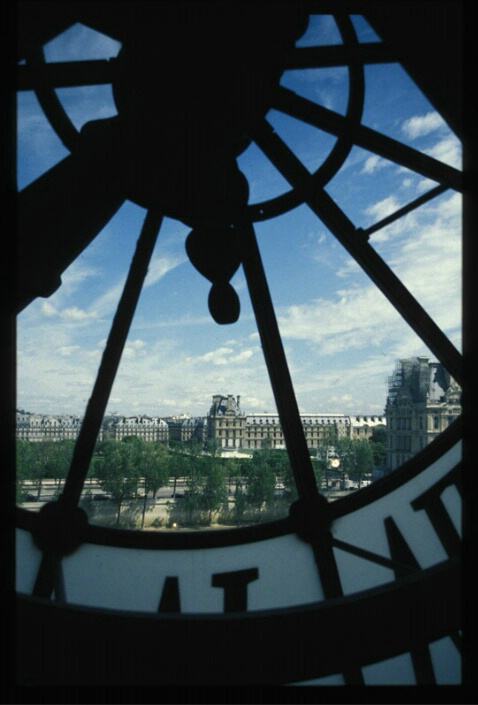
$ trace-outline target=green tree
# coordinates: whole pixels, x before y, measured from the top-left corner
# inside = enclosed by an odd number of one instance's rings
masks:
[[[373,428],[370,440],[375,443],[381,443],[385,445],[386,445],[387,439],[387,432],[386,428]]]
[[[202,453],[203,449],[203,444],[198,438],[193,436],[182,444],[186,452],[194,456],[198,456]]]
[[[177,482],[179,478],[187,476],[191,463],[191,458],[175,450],[170,450],[167,457],[168,477],[173,480],[173,499],[176,499]]]
[[[276,476],[273,469],[270,465],[266,456],[260,451],[255,453],[251,461],[247,467],[247,475],[246,479],[247,495],[250,505],[258,511],[260,520],[261,511],[264,505],[271,504],[275,498]]]
[[[217,510],[227,502],[228,495],[226,481],[226,476],[223,465],[216,459],[212,459],[202,473],[201,494],[201,507],[208,512],[208,523],[211,524],[213,511]]]
[[[69,470],[75,445],[75,441],[71,439],[65,439],[55,443],[52,449],[51,457],[48,463],[48,473],[57,481],[59,494],[62,480],[65,480]]]
[[[96,473],[97,481],[104,490],[106,492],[111,495],[113,501],[117,507],[117,517],[116,524],[119,525],[120,521],[121,508],[125,500],[135,493],[139,482],[139,474],[136,462],[135,443],[117,443],[112,441],[103,446],[103,456],[100,461],[96,463],[95,469]]]
[[[144,492],[141,522],[141,528],[144,528],[144,524],[149,492],[153,494],[153,502],[155,502],[156,494],[160,487],[166,486],[169,480],[168,455],[168,451],[162,444],[158,443],[147,442],[138,438],[138,442],[132,443],[133,454],[132,461],[135,465],[138,479],[143,478],[144,484]]]
[[[374,462],[372,449],[368,440],[356,440],[355,457],[355,463],[352,472],[351,479],[358,482],[359,489],[361,486],[362,480],[364,475],[371,472]]]
[[[192,526],[205,522],[202,503],[202,489],[204,479],[202,475],[202,468],[200,462],[190,463],[190,468],[187,474],[187,488],[184,492],[181,502],[181,509],[180,513],[184,521],[187,525]]]
[[[377,428],[372,430],[372,434],[369,440],[372,448],[373,458],[373,465],[378,466],[383,465],[386,461],[387,436],[387,432],[385,428]]]
[[[16,444],[16,502],[20,503],[25,500],[26,493],[24,489],[24,485],[25,481],[31,479],[32,471],[31,473],[32,456],[31,443],[19,440]]]
[[[248,501],[247,494],[240,479],[239,478],[236,482],[234,494],[234,506],[233,513],[237,527],[241,524],[248,505]]]
[[[37,482],[37,501],[39,501],[41,497],[42,487],[44,479],[51,476],[55,451],[54,449],[55,443],[51,441],[45,441],[41,442],[36,442],[31,444],[31,479]]]
[[[321,460],[314,459],[311,461],[316,481],[317,487],[319,491],[322,486],[323,481],[326,476],[326,464]]]
[[[228,458],[223,460],[223,465],[227,479],[228,487],[228,493],[231,494],[232,488],[232,484],[238,480],[241,476],[241,462],[236,458]]]
[[[386,445],[381,442],[373,442],[371,439],[369,442],[371,447],[373,459],[373,466],[379,466],[385,464],[386,458]]]
[[[317,457],[314,463],[314,470],[318,483],[319,490],[321,486],[324,478],[325,480],[326,489],[329,490],[329,480],[328,473],[330,458],[336,446],[337,438],[336,429],[332,424],[324,426],[319,440],[317,446]]]
[[[368,440],[354,440],[347,438],[343,438],[338,441],[336,447],[336,452],[340,462],[340,467],[342,471],[342,488],[345,489],[345,477],[346,475],[352,480],[358,483],[360,489],[363,475],[371,470],[373,463],[373,455],[371,446]]]
[[[215,438],[208,438],[206,445],[206,450],[208,454],[214,457],[219,457],[221,454],[221,449],[222,451],[220,440]]]

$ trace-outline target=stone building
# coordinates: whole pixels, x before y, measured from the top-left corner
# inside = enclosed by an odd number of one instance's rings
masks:
[[[240,397],[231,395],[226,396],[218,395],[214,395],[212,399],[212,405],[206,419],[207,423],[207,443],[210,445],[214,444],[221,449],[238,449],[244,447],[243,442],[245,433],[246,417],[240,408]]]
[[[461,413],[460,398],[462,391],[440,362],[429,362],[428,356],[400,360],[397,364],[393,375],[389,378],[387,402],[385,412],[387,423],[387,470],[392,471],[414,456],[419,451],[425,447],[452,423]]]
[[[321,443],[326,442],[332,445],[341,437],[351,437],[351,430],[350,417],[340,414],[309,414],[300,416],[307,445],[311,449],[317,448]],[[245,432],[242,447],[248,449],[258,449],[266,445],[272,448],[286,449],[285,439],[278,414],[251,414],[246,416]]]
[[[286,447],[279,416],[273,413],[245,414],[240,407],[240,397],[214,395],[207,419],[207,436],[209,441],[214,441],[222,450],[235,449],[252,450],[267,447],[281,449]],[[386,421],[384,417],[368,416],[353,417],[342,414],[303,414],[301,419],[307,444],[310,449],[315,449],[325,442],[332,446],[339,438],[369,438],[374,428],[385,427]]]
[[[374,431],[380,429],[386,430],[387,424],[386,419],[384,415],[376,416],[378,415],[359,415],[350,417],[352,433],[351,434],[352,439],[363,440],[370,440]]]
[[[167,423],[163,420],[159,418],[146,416],[136,416],[130,417],[118,416],[114,416],[105,420],[103,424],[103,438],[106,440],[114,440],[119,441],[128,436],[135,436],[141,438],[146,441],[159,441],[164,443],[168,443],[169,437],[169,428]]]
[[[55,442],[68,439],[75,440],[78,436],[82,424],[82,420],[79,416],[65,415],[43,415],[17,411],[16,416],[16,439],[32,442],[54,441]]]
[[[177,416],[164,418],[168,426],[169,430],[169,439],[184,442],[195,440],[203,446],[207,443],[207,418],[203,417]]]

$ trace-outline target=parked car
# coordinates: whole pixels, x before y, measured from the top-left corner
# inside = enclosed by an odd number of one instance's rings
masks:
[[[27,494],[25,501],[30,502],[34,502],[38,501],[37,498],[37,496],[31,494]]]
[[[111,497],[107,495],[103,494],[96,494],[93,496],[93,500],[96,501],[107,501],[111,499]]]

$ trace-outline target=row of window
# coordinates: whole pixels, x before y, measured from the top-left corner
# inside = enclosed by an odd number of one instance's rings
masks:
[[[398,417],[389,419],[389,430],[413,430],[417,427],[412,423],[412,417]],[[426,430],[427,428],[437,430],[440,428],[440,416],[436,414],[435,415],[426,417],[422,416],[418,417],[418,430]],[[446,420],[447,425],[453,421],[455,417],[449,416]],[[442,422],[446,422],[444,418]]]

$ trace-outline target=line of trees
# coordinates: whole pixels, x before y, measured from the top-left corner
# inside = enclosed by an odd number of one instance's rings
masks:
[[[98,442],[88,473],[88,478],[95,481],[110,498],[116,509],[115,523],[121,525],[124,506],[133,504],[138,515],[137,522],[144,529],[146,510],[154,508],[159,488],[172,485],[172,500],[168,504],[168,525],[197,526],[208,526],[217,518],[221,523],[239,525],[286,516],[291,502],[298,498],[287,451],[267,447],[255,452],[251,458],[222,458],[214,445],[206,453],[196,442],[163,444],[146,441],[131,435],[120,442],[107,440]],[[26,493],[25,480],[33,481],[37,500],[41,497],[43,480],[48,479],[55,481],[57,496],[61,493],[62,484],[67,476],[75,441],[33,443],[24,441],[17,441],[17,502],[25,501]],[[379,454],[381,441],[368,442],[343,439],[334,443],[342,474],[360,483],[364,473],[369,472]],[[318,487],[322,487],[327,471],[326,453],[321,458],[312,461]],[[184,481],[180,497],[177,491],[179,478]],[[91,491],[86,496],[86,504],[93,499]]]

